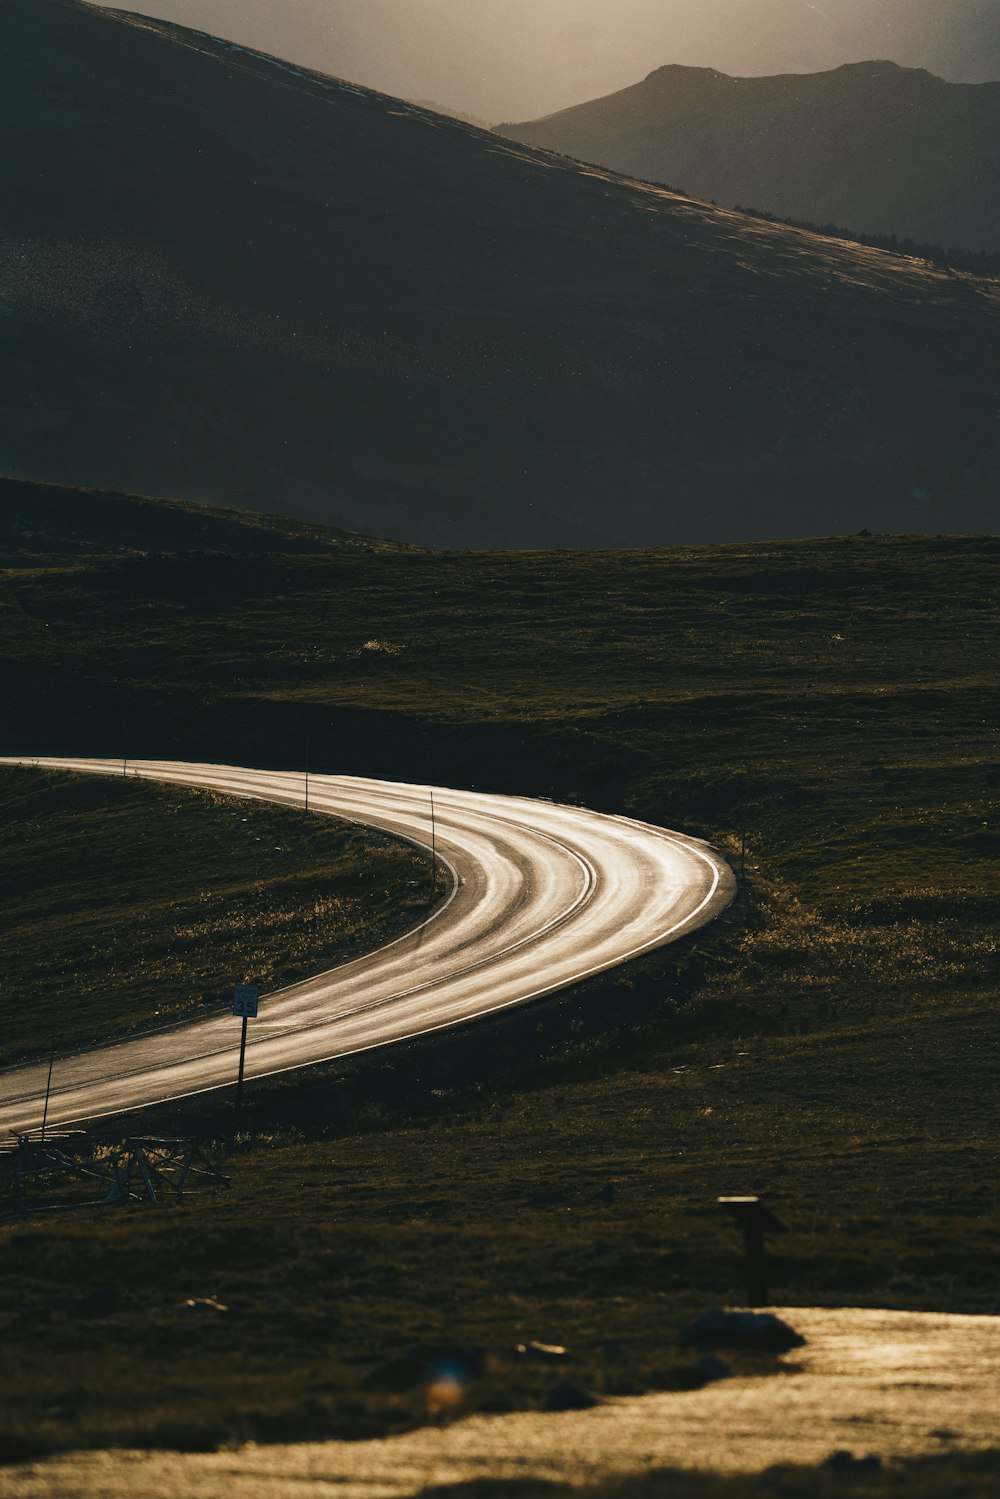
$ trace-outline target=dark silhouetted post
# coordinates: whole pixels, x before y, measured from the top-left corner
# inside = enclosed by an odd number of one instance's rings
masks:
[[[238,985],[234,990],[233,1006],[232,1011],[233,1015],[242,1018],[241,1039],[236,1098],[237,1108],[242,1106],[248,1026],[248,1018],[257,1018],[259,1001],[259,988],[255,985]]]
[[[721,1197],[717,1199],[718,1205],[735,1219],[742,1229],[744,1242],[744,1266],[748,1306],[766,1306],[770,1299],[768,1285],[767,1260],[764,1242],[765,1233],[782,1233],[788,1231],[758,1196],[743,1197]]]
[[[238,1075],[236,1098],[237,1107],[242,1107],[248,1025],[248,1017],[244,1014],[242,1021],[241,1042]]]
[[[49,1108],[54,1061],[56,1048],[56,1040],[55,1031],[53,1030],[51,1041],[46,1089],[41,1130],[41,1139],[43,1143],[46,1137],[47,1119]]]

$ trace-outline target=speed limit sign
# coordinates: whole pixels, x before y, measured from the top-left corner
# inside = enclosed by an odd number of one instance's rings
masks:
[[[257,1018],[258,1014],[259,994],[259,988],[254,985],[235,986],[232,1012],[234,1016],[245,1018]]]

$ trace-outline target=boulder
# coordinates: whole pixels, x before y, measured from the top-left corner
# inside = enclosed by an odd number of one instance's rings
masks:
[[[179,1304],[178,1310],[202,1314],[218,1314],[227,1312],[229,1308],[215,1299],[210,1297],[198,1298],[189,1298]]]
[[[806,1340],[779,1317],[770,1312],[733,1311],[715,1307],[708,1309],[683,1328],[679,1336],[679,1342],[682,1347],[691,1346],[710,1349],[723,1348],[779,1353],[804,1346]]]
[[[517,1344],[514,1350],[515,1356],[520,1358],[538,1362],[560,1362],[566,1360],[569,1356],[569,1352],[566,1348],[559,1345],[551,1345],[535,1341],[531,1341],[525,1344]]]

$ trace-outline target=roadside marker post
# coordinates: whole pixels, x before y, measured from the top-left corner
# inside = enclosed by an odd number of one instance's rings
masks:
[[[257,985],[239,985],[234,988],[232,1014],[242,1018],[241,1041],[236,1099],[237,1108],[242,1106],[248,1024],[250,1018],[257,1018],[260,993]]]
[[[786,1227],[758,1196],[721,1196],[717,1198],[717,1206],[735,1219],[742,1231],[744,1242],[744,1267],[749,1307],[769,1305],[768,1266],[764,1242],[764,1233],[787,1233]]]
[[[43,1115],[41,1127],[41,1142],[45,1142],[47,1123],[51,1093],[52,1079],[56,1049],[56,1033],[53,1027],[49,1056],[47,1079]]]

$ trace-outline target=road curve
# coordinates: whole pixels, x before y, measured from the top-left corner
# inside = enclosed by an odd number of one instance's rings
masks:
[[[726,863],[701,841],[634,821],[543,801],[341,776],[309,776],[309,810],[347,818],[431,847],[430,796],[433,789],[437,854],[451,877],[451,892],[427,923],[394,943],[262,999],[259,1019],[251,1023],[245,1075],[250,1081],[457,1025],[542,996],[668,943],[709,922],[732,902],[736,883]],[[232,1085],[238,1059],[239,1023],[226,1013],[56,1060],[48,1116],[49,1124],[82,1123]],[[295,806],[304,803],[304,774],[163,761],[128,761],[129,775]],[[0,1134],[37,1128],[41,1120],[48,1065],[34,1064],[0,1073]],[[0,758],[0,763],[122,776],[122,760]]]

